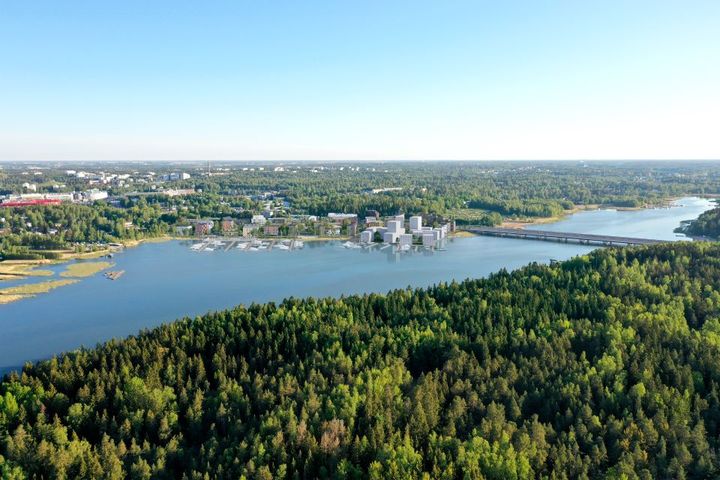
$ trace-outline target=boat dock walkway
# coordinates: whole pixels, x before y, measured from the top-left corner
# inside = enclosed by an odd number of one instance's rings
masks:
[[[302,249],[304,245],[303,241],[296,239],[270,238],[236,237],[229,237],[207,236],[200,238],[194,239],[194,243],[190,248],[195,251],[214,251],[218,250],[226,252],[233,250],[252,251],[262,250],[269,251],[276,249],[289,251]]]
[[[650,245],[668,242],[665,240],[660,240],[640,238],[614,236],[551,231],[511,228],[485,227],[472,227],[464,230],[480,235],[531,240],[548,241],[567,243],[571,242],[589,245],[612,246],[643,245]]]

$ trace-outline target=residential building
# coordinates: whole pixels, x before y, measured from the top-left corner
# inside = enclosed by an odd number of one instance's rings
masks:
[[[215,223],[211,220],[200,220],[195,223],[195,236],[209,235]]]
[[[352,221],[348,226],[348,235],[353,236],[357,235],[357,231],[358,227],[357,219],[354,220],[356,221]]]
[[[404,225],[403,227],[404,222],[396,219],[395,220],[391,220],[387,222],[387,228],[388,232],[393,233],[398,235],[404,233]]]
[[[422,240],[423,246],[428,247],[434,247],[436,242],[435,241],[435,235],[432,233],[423,233],[422,238]]]
[[[251,221],[252,224],[257,225],[264,225],[267,221],[267,219],[262,215],[253,215]]]
[[[177,226],[176,228],[175,226],[175,231],[176,235],[181,236],[188,236],[192,233],[193,227],[191,226]]]
[[[383,234],[383,242],[386,243],[393,244],[397,242],[400,233],[388,231],[384,233]]]
[[[420,216],[411,216],[409,220],[410,225],[409,226],[411,231],[415,231],[423,229],[422,228],[422,217]]]
[[[272,236],[278,236],[280,232],[280,230],[279,232],[280,227],[279,225],[269,224],[271,225],[266,225],[263,227],[263,231],[265,235]]]
[[[346,221],[353,221],[357,222],[357,214],[339,213],[329,213],[327,217],[332,222],[341,224]]]
[[[399,236],[399,243],[401,247],[407,246],[411,246],[413,241],[413,235],[411,234],[402,234],[400,235]]]
[[[227,233],[233,231],[235,227],[235,223],[232,217],[224,217],[221,221],[221,230],[225,233]]]
[[[360,235],[360,242],[363,243],[372,243],[374,239],[374,235],[375,231],[371,230],[367,229],[369,230],[364,230]]]
[[[107,191],[103,191],[95,189],[92,189],[85,192],[84,193],[85,198],[89,201],[94,201],[106,199],[108,198],[108,194]]]
[[[256,228],[257,228],[256,225],[250,224],[244,224],[242,230],[242,236],[245,237],[251,237]]]

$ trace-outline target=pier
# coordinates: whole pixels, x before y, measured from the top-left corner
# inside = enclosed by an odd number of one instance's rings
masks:
[[[548,241],[566,243],[577,243],[589,245],[612,246],[649,245],[668,242],[665,240],[660,240],[640,238],[614,236],[550,231],[510,228],[486,227],[473,227],[465,229],[467,231],[479,235],[542,241]]]

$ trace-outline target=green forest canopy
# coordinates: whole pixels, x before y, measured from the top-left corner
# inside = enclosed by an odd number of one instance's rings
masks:
[[[704,212],[696,219],[688,223],[686,227],[679,229],[684,233],[691,236],[696,236],[716,239],[720,238],[720,208],[716,208]]]
[[[486,279],[337,299],[289,299],[279,304],[253,305],[182,320],[130,337],[26,367],[22,375],[7,377],[0,386],[0,472],[4,478],[230,478],[513,479],[536,478],[718,478],[720,419],[720,245],[682,242],[648,247],[600,250],[553,266],[532,265],[511,273],[502,271]]]

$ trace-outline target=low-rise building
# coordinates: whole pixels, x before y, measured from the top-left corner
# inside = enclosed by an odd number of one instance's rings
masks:
[[[221,221],[221,230],[225,233],[227,233],[233,231],[235,227],[235,223],[232,217],[224,217]]]
[[[195,236],[209,235],[215,223],[211,220],[200,220],[195,223]]]
[[[375,231],[371,230],[367,229],[369,230],[364,230],[360,235],[360,242],[363,243],[368,243],[366,244],[372,243],[374,239],[374,235]]]
[[[84,197],[89,201],[94,201],[106,199],[108,198],[108,192],[96,189],[92,189],[84,192]]]
[[[188,236],[192,233],[193,227],[191,226],[176,226],[175,229],[175,234],[179,236]]]
[[[376,210],[372,209],[368,209],[365,214],[366,219],[372,217],[376,220],[378,220],[380,217],[380,213]]]
[[[257,225],[264,225],[267,221],[266,217],[262,215],[253,215],[251,221],[252,224]]]
[[[353,221],[357,222],[357,214],[345,213],[329,213],[327,217],[332,222],[341,224],[346,221],[352,222]]]
[[[257,226],[252,224],[244,224],[242,228],[242,233],[243,237],[250,237],[252,236],[254,231],[256,230]]]
[[[357,235],[358,225],[357,221],[354,221],[349,224],[348,225],[347,230],[348,228],[348,235],[353,236]]]
[[[263,228],[263,232],[265,235],[272,236],[278,236],[280,232],[280,225],[270,224],[269,225],[265,225]]]

